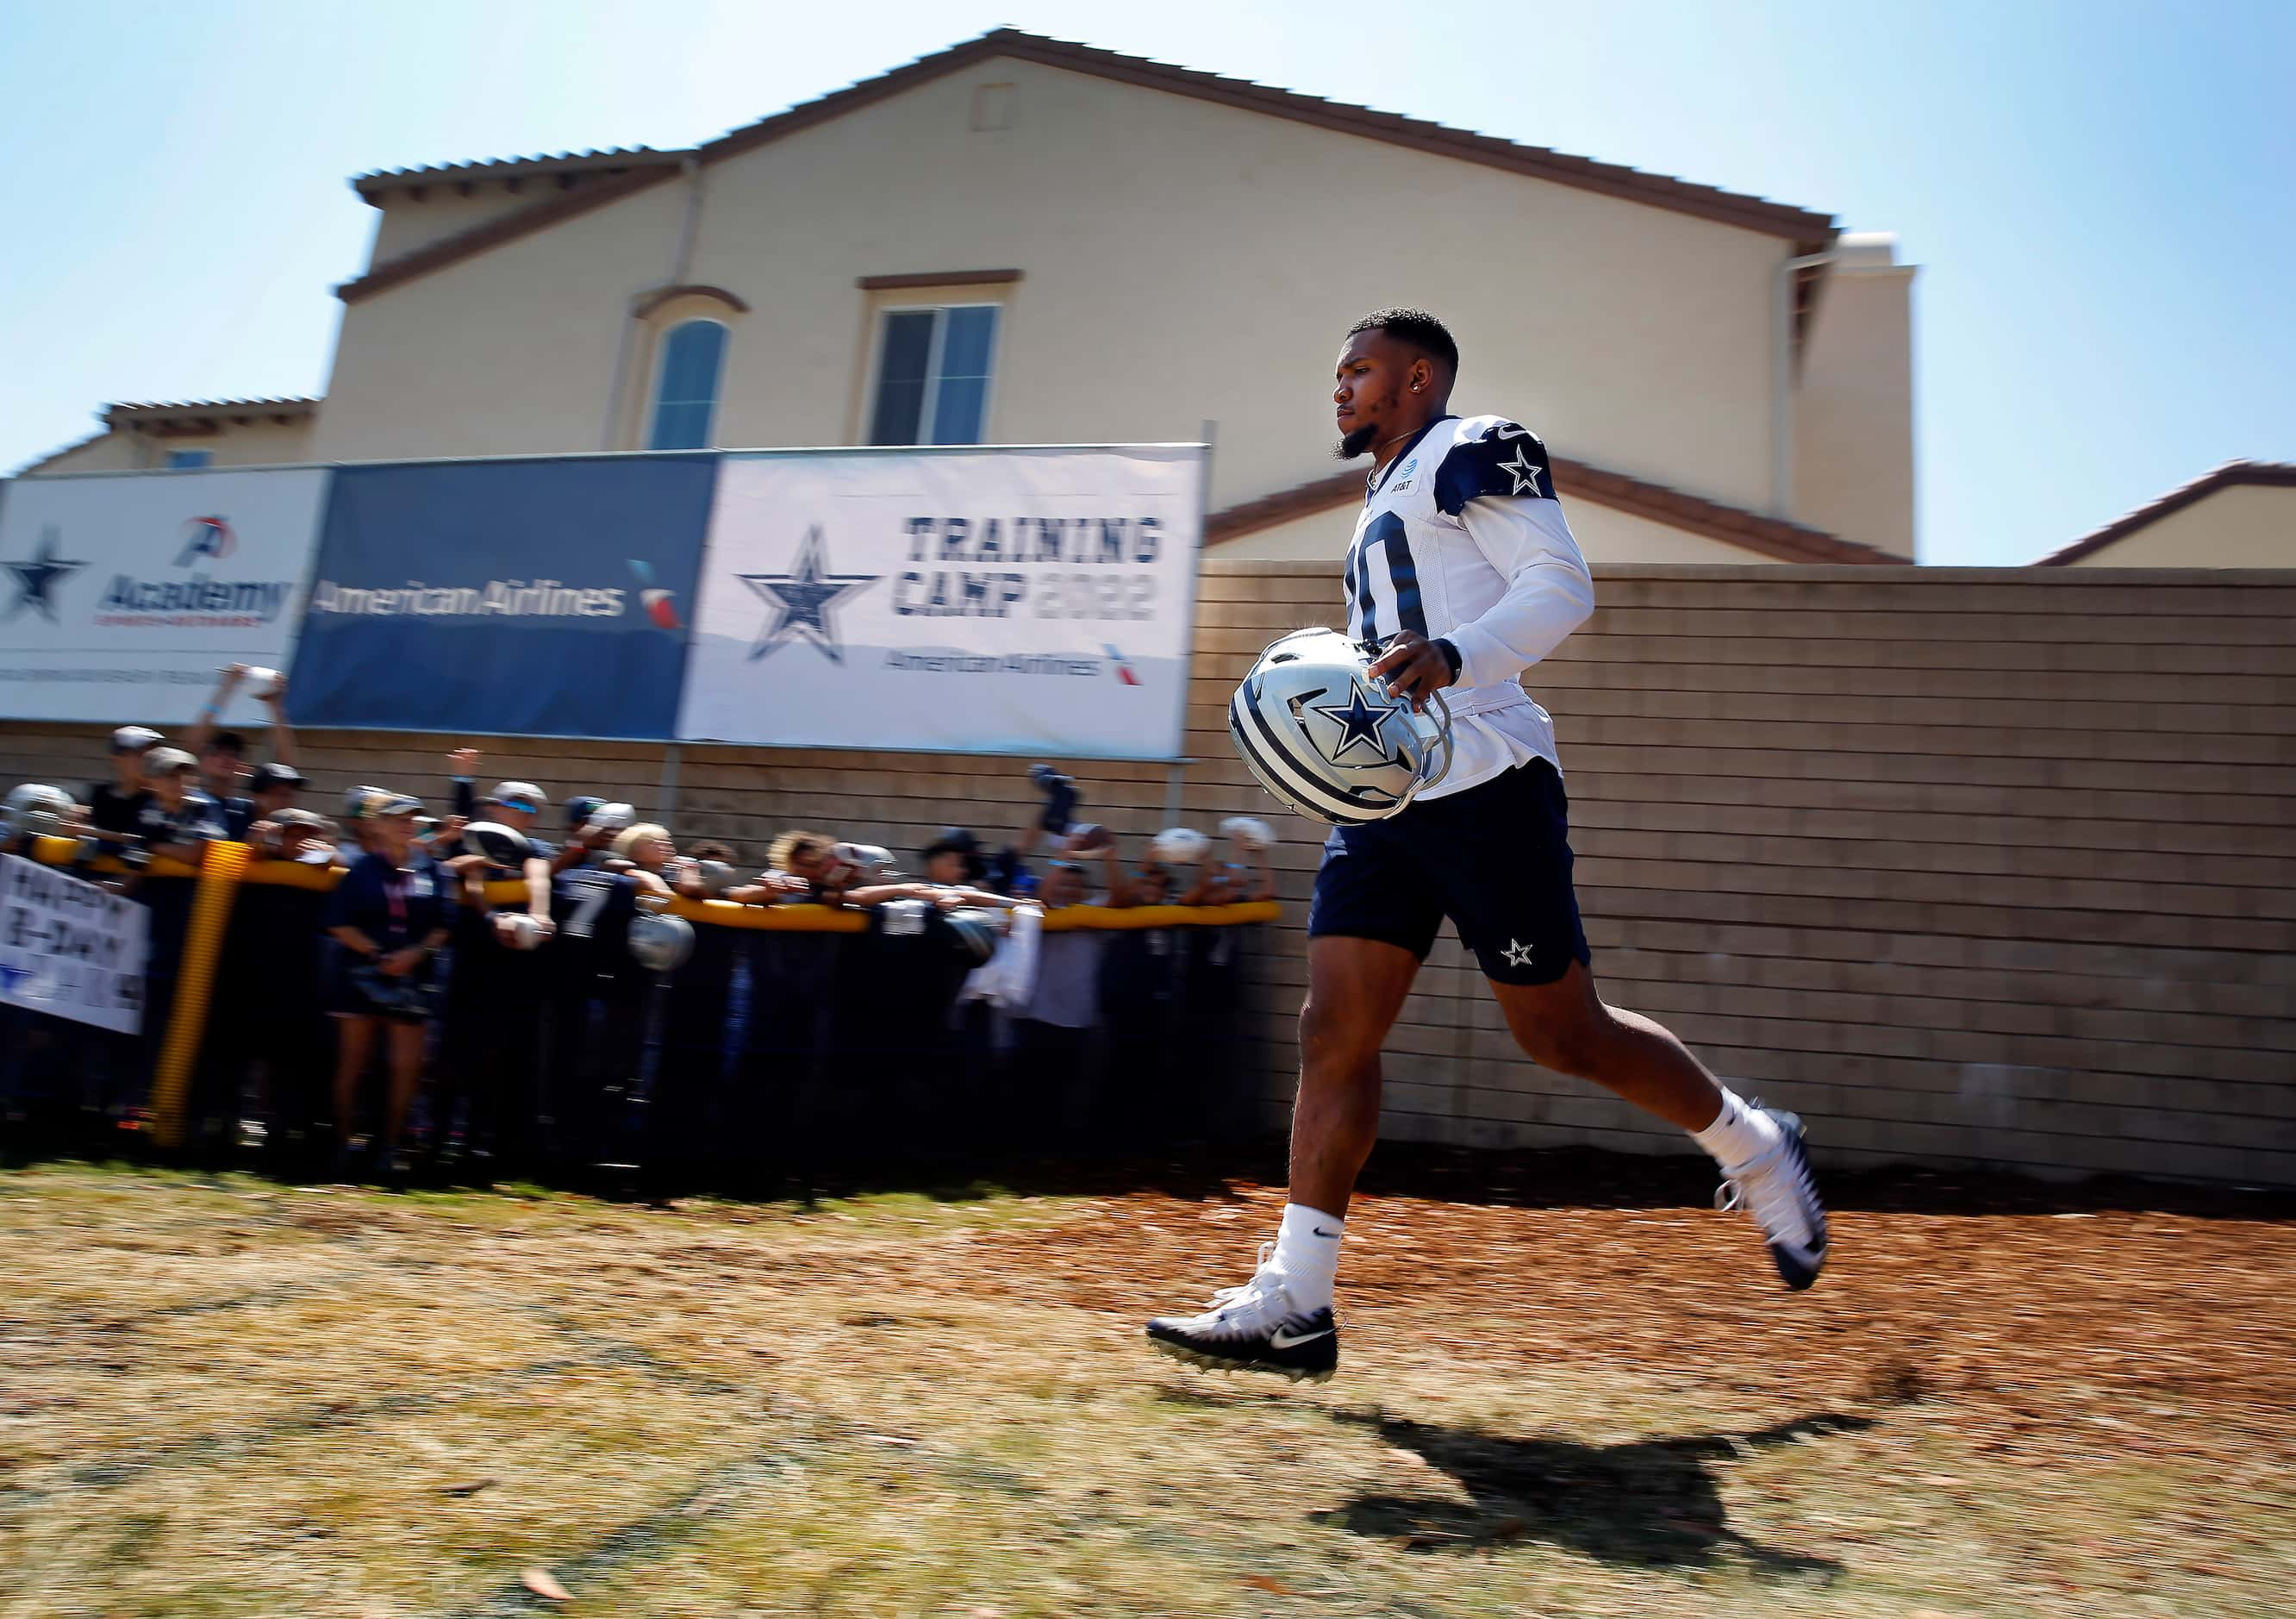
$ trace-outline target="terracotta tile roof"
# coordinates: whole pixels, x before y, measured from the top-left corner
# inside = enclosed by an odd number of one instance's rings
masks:
[[[1640,202],[1785,239],[1800,253],[1824,247],[1836,234],[1833,217],[1740,193],[1398,115],[1008,29],[999,29],[728,133],[690,152],[605,152],[554,159],[521,159],[368,175],[352,182],[365,194],[402,185],[499,177],[524,165],[539,175],[578,162],[611,171],[607,178],[496,218],[391,260],[336,289],[345,301],[354,301],[583,213],[665,179],[690,155],[707,164],[728,159],[985,60],[1012,58],[1226,105]]]
[[[1549,456],[1557,492],[1566,502],[1585,499],[1791,563],[1903,564],[1910,559],[1784,520],[1766,516],[1562,456]],[[1210,514],[1206,521],[1205,543],[1209,547],[1292,520],[1359,502],[1365,490],[1362,473],[1348,472],[1317,480]]]
[[[2296,464],[2255,462],[2237,458],[2221,464],[2037,561],[2035,566],[2062,566],[2081,560],[2175,513],[2226,488],[2243,485],[2296,487]]]
[[[391,190],[432,185],[498,182],[508,179],[649,168],[676,168],[691,152],[685,149],[663,151],[642,145],[488,160],[373,171],[352,177],[350,186],[371,202]]]
[[[293,397],[168,402],[114,403],[105,406],[101,418],[109,428],[223,416],[301,417],[315,415],[322,401],[315,397]]]

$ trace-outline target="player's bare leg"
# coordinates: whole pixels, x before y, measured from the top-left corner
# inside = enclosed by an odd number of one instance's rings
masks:
[[[1337,1327],[1330,1306],[1344,1216],[1356,1180],[1376,1140],[1381,1101],[1380,1048],[1404,1004],[1419,964],[1411,952],[1390,944],[1354,937],[1325,936],[1309,941],[1309,993],[1300,1016],[1301,1071],[1292,1123],[1290,1197],[1276,1241],[1261,1248],[1259,1269],[1248,1284],[1215,1293],[1210,1307],[1197,1316],[1157,1318],[1146,1328],[1152,1342],[1176,1358],[1210,1368],[1265,1371],[1321,1382],[1337,1367]]]
[[[1794,1115],[1736,1098],[1669,1031],[1648,1017],[1603,1003],[1588,968],[1574,961],[1562,976],[1546,984],[1490,984],[1520,1048],[1543,1067],[1603,1085],[1637,1106],[1684,1130],[1716,1157],[1724,1171],[1726,1208],[1742,1202],[1763,1229],[1782,1279],[1796,1289],[1812,1285],[1824,1263],[1828,1245],[1825,1221]]]
[[[1419,964],[1409,952],[1390,944],[1358,938],[1331,936],[1309,941],[1310,988],[1300,1018],[1301,1068],[1291,1135],[1290,1195],[1292,1203],[1343,1218],[1359,1173],[1376,1141],[1382,1094],[1381,1049],[1414,981]]]

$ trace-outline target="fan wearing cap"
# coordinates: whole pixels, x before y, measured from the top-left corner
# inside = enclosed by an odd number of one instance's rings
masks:
[[[243,802],[249,773],[246,738],[236,730],[218,729],[220,715],[240,686],[252,676],[264,686],[254,696],[267,710],[273,760],[291,768],[296,752],[294,737],[284,711],[286,678],[275,671],[234,662],[220,670],[217,686],[185,736],[184,748],[198,759],[208,793],[226,808]],[[226,815],[232,838],[243,838],[256,815],[234,822]]]
[[[325,924],[336,948],[330,1006],[338,1027],[338,1057],[333,1087],[338,1167],[345,1163],[356,1121],[357,1088],[379,1037],[387,1040],[389,1088],[379,1152],[387,1174],[405,1171],[398,1151],[407,1112],[421,1078],[431,1006],[434,956],[451,938],[455,905],[448,881],[413,846],[420,801],[403,795],[376,791],[360,807],[368,851],[345,875],[331,897]]]
[[[447,986],[437,1113],[444,1127],[437,1145],[442,1156],[467,1153],[480,1179],[527,1171],[535,1155],[536,1119],[540,1110],[542,1048],[551,989],[545,947],[553,934],[550,845],[531,834],[547,798],[529,782],[505,781],[482,798],[474,795],[469,774],[480,761],[476,749],[463,748],[451,754],[457,805],[472,813],[445,863],[458,884],[452,976]],[[523,882],[523,901],[489,900],[486,885],[497,880]],[[459,1138],[455,1131],[458,1107],[463,1114]]]
[[[163,740],[159,732],[139,725],[125,725],[113,731],[108,750],[113,779],[92,785],[86,797],[90,825],[98,832],[127,835],[137,833],[142,808],[151,796],[144,777],[144,756]]]
[[[279,813],[291,808],[308,780],[293,765],[268,760],[253,768],[247,777],[248,793],[224,801],[220,807],[228,835],[241,842],[255,841],[257,827],[275,826]]]
[[[645,1004],[655,980],[630,957],[627,933],[641,894],[668,897],[668,883],[639,862],[664,863],[672,851],[663,827],[633,824],[630,806],[577,799],[569,802],[570,816],[586,810],[552,879],[555,938],[549,953],[552,1038],[547,1069],[551,1114],[562,1132],[554,1148],[579,1166],[590,1163],[621,1138],[622,1105],[635,1074],[634,1047],[642,1048]]]
[[[1035,977],[1025,1001],[1013,1009],[1010,1028],[1013,1044],[1012,1130],[1017,1138],[1042,1149],[1059,1146],[1068,1126],[1076,1078],[1082,1070],[1090,1031],[1100,1023],[1099,983],[1105,933],[1077,928],[1046,933],[1039,942]],[[1096,842],[1092,827],[1073,832],[1046,863],[1037,895],[1047,915],[1095,901],[1085,856],[1096,851],[1076,846]],[[1112,854],[1112,840],[1097,849],[1105,865]]]
[[[630,804],[610,801],[594,795],[577,795],[567,800],[565,817],[566,838],[553,859],[553,874],[576,867],[609,851],[613,838],[636,820],[636,811]]]
[[[203,843],[227,836],[220,805],[194,785],[199,773],[197,760],[185,750],[154,746],[142,756],[148,797],[140,808],[135,830],[148,853],[196,863]]]
[[[980,883],[988,870],[976,836],[965,828],[953,826],[943,829],[921,852],[924,881],[936,885],[947,886]]]

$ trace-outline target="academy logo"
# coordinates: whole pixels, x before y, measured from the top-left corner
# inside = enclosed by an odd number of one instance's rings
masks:
[[[239,547],[236,533],[226,517],[201,514],[185,521],[171,566],[192,571],[188,579],[143,579],[125,573],[116,574],[97,604],[94,623],[113,628],[245,628],[271,623],[281,616],[293,591],[292,580],[216,579],[207,569],[232,556]]]
[[[791,571],[735,575],[742,583],[773,608],[747,656],[752,662],[763,659],[793,637],[808,640],[833,663],[843,663],[843,648],[835,633],[832,610],[841,597],[877,583],[883,576],[838,575],[830,571],[823,531],[817,524],[808,529]]]
[[[188,568],[200,557],[219,562],[232,555],[236,548],[236,537],[226,519],[220,516],[201,516],[191,519],[184,526],[184,546],[172,564],[178,568]]]
[[[4,564],[14,577],[17,591],[4,613],[0,613],[0,621],[12,620],[29,605],[52,623],[61,623],[53,593],[63,580],[88,565],[83,561],[65,560],[59,555],[60,544],[57,530],[53,526],[43,529],[41,540],[34,554],[22,562]]]
[[[652,567],[642,559],[627,559],[632,572],[638,581],[641,609],[653,627],[674,634],[684,627],[676,605],[676,592],[657,586]]]

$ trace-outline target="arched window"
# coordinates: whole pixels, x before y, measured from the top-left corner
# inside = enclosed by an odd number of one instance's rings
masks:
[[[709,319],[693,319],[675,326],[663,337],[648,448],[658,451],[709,448],[727,333],[726,325]]]

